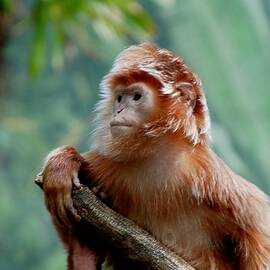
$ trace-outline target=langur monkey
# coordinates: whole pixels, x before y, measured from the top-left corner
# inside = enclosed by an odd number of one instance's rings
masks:
[[[200,80],[192,70],[186,66],[182,59],[165,49],[161,49],[152,44],[146,43],[137,46],[132,46],[124,50],[116,59],[110,72],[105,77],[101,85],[102,97],[97,107],[97,127],[94,133],[94,143],[90,152],[81,155],[74,148],[65,146],[55,150],[48,155],[41,174],[44,187],[46,205],[61,239],[69,252],[68,267],[75,270],[98,269],[100,262],[97,250],[93,248],[95,240],[90,231],[76,232],[76,225],[79,218],[72,204],[71,193],[72,187],[80,185],[78,173],[82,165],[86,168],[84,172],[92,180],[83,184],[100,187],[110,200],[112,208],[144,228],[198,270],[220,269],[225,270],[239,269],[244,270],[257,270],[270,269],[270,217],[269,198],[255,186],[233,172],[213,151],[210,144],[210,122],[207,104]],[[111,256],[114,269],[132,269],[118,262]]]

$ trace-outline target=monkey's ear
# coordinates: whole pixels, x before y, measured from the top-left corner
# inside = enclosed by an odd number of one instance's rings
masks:
[[[180,93],[181,99],[184,103],[188,103],[192,108],[194,108],[196,103],[196,93],[194,88],[192,84],[188,82],[178,82],[175,87],[177,91],[181,92]]]

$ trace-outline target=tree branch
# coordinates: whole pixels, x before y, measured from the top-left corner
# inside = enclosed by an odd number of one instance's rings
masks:
[[[89,226],[89,230],[102,238],[111,249],[119,254],[126,259],[134,262],[138,262],[145,266],[143,269],[160,270],[193,270],[195,269],[167,248],[162,245],[148,233],[131,221],[112,210],[96,197],[94,193],[87,188],[81,188],[73,192],[73,202],[75,207],[85,223]],[[42,188],[42,183],[35,183]]]

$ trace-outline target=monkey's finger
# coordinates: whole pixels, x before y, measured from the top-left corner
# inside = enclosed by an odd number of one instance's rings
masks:
[[[66,208],[67,218],[69,219],[70,223],[73,223],[75,220],[75,222],[79,222],[81,219],[81,218],[78,214],[76,209],[73,206],[73,204],[72,199],[70,194],[64,194],[65,210]]]
[[[53,216],[52,215],[52,219],[57,228],[60,228],[65,229],[68,228],[64,225],[63,224],[57,217]]]
[[[92,186],[91,190],[95,193],[97,197],[99,197],[104,203],[108,197],[106,193],[105,191],[104,193],[104,188],[103,184],[98,183],[100,184],[93,186]]]
[[[70,213],[72,222],[76,222],[76,223],[81,221],[81,216],[79,215],[78,214],[77,210],[74,208],[72,204],[67,208],[67,210],[68,212],[66,213]]]
[[[57,195],[55,191],[47,188],[46,186],[44,190],[45,194],[45,203],[48,210],[52,215],[55,215],[56,213],[55,201],[56,195]]]
[[[59,227],[66,228],[70,228],[72,225],[67,215],[67,212],[64,205],[64,202],[62,194],[56,193],[55,195],[50,197],[50,201],[49,206],[48,208],[51,213],[53,219],[55,224]]]
[[[106,193],[102,191],[103,192],[101,192],[97,195],[103,200],[105,200],[107,198],[107,194]]]
[[[65,222],[63,222],[61,216],[61,212],[60,207],[61,209],[60,203],[58,198],[57,200],[57,197],[55,193],[51,193],[51,195],[50,196],[46,196],[46,202],[45,200],[46,206],[47,208],[49,212],[50,212],[53,219],[56,224],[61,227],[65,227],[67,226]]]
[[[91,188],[92,191],[96,194],[98,194],[102,192],[103,185],[101,184],[96,184],[98,185],[93,185]]]
[[[57,198],[55,202],[55,208],[57,213],[57,217],[60,223],[66,227],[71,227],[71,224],[67,216],[67,212],[65,206],[66,203],[65,202],[64,196],[66,196],[62,193],[57,195]]]

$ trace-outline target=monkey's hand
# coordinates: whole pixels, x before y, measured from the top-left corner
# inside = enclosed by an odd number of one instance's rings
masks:
[[[48,155],[41,173],[39,173],[36,179],[37,183],[43,186],[45,197],[45,201],[47,208],[51,214],[53,221],[58,229],[62,230],[70,228],[81,219],[73,205],[71,196],[73,187],[80,187],[80,183],[78,177],[78,173],[81,165],[84,159],[73,147],[64,146],[54,150]]]

